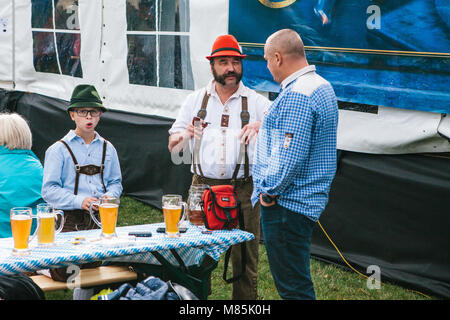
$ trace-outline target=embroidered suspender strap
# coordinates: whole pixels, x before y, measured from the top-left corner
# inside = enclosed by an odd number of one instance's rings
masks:
[[[104,191],[106,194],[106,188],[104,183],[103,174],[104,170],[104,166],[106,155],[107,141],[108,140],[104,139],[103,150],[102,157],[102,161],[101,165],[100,170],[101,181],[103,186]]]
[[[242,157],[244,157],[244,178],[249,178],[249,162],[247,150],[247,146],[245,143],[241,143],[239,152],[238,161],[233,174],[232,181],[235,181],[240,168],[240,164],[242,161]],[[194,174],[198,175],[196,168],[198,168],[200,172],[200,176],[204,176],[201,169],[199,155],[200,151],[201,139],[194,139],[193,166]],[[242,109],[240,114],[241,120],[241,128],[248,124],[250,119],[250,114],[248,111],[248,101],[246,96],[242,96]],[[206,91],[203,98],[201,107],[197,114],[197,117],[203,120],[205,119],[207,112],[206,110],[209,98],[209,96]],[[195,163],[198,162],[198,164]]]
[[[207,112],[206,110],[208,102],[210,96],[206,91],[202,101],[201,109],[198,111],[197,116],[198,117],[203,120],[206,118]]]
[[[248,106],[247,97],[242,97],[242,107],[241,116],[242,128],[249,123],[250,118],[250,114],[248,111]],[[244,142],[245,155],[244,172],[244,178],[248,178],[249,176],[249,160],[247,150],[248,144],[247,146]]]
[[[76,159],[76,158],[71,149],[65,141],[59,140],[66,147],[70,154],[74,163],[76,172],[75,181],[74,191],[74,195],[78,195],[78,190],[79,180],[80,174],[94,175],[95,174],[100,173],[102,185],[105,193],[106,193],[106,188],[104,182],[103,176],[105,157],[106,159],[106,152],[107,142],[108,141],[104,140],[102,157],[102,162],[100,167],[93,165],[88,165],[80,167]]]
[[[75,166],[76,173],[74,191],[74,195],[77,195],[78,193],[78,188],[80,172],[80,167],[72,151],[66,142],[62,140],[58,140],[63,143],[68,150],[71,156]]]
[[[244,179],[247,179],[249,176],[249,162],[247,150],[247,146],[244,142],[240,144],[240,149],[238,157],[238,159],[234,172],[233,171],[232,181],[236,180],[238,172],[239,172],[241,161],[242,163],[242,159],[244,156]],[[242,110],[240,115],[241,117],[241,128],[242,128],[249,123],[250,118],[250,114],[248,111],[248,106],[247,97],[242,96]],[[236,185],[235,184],[233,181],[233,185]]]
[[[194,142],[193,163],[193,169],[195,174],[198,175],[197,170],[197,165],[201,176],[204,176],[200,165],[200,158],[199,156],[200,152],[201,138],[197,140],[194,136]],[[209,96],[209,95],[206,91],[205,94],[203,98],[201,107],[197,114],[197,117],[203,120],[205,119],[207,113],[206,109],[208,104]]]

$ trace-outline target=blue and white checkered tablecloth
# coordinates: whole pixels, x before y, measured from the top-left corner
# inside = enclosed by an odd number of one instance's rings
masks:
[[[157,227],[164,227],[164,223],[118,227],[116,230],[119,241],[98,241],[101,230],[95,230],[61,233],[56,236],[56,246],[50,247],[38,247],[35,238],[30,244],[31,254],[24,256],[12,256],[13,238],[0,238],[0,274],[12,274],[66,266],[73,264],[79,265],[84,263],[104,260],[109,261],[136,262],[152,264],[160,264],[150,252],[157,251],[167,260],[174,265],[179,265],[169,249],[175,249],[187,266],[200,264],[206,254],[217,261],[222,253],[227,250],[229,246],[254,239],[254,234],[236,229],[232,230],[218,230],[208,234],[202,234],[202,229],[189,224],[187,232],[176,238],[167,238],[161,233],[156,232]],[[145,238],[141,237],[137,238],[129,237],[128,233],[134,231],[152,231],[152,237]],[[83,237],[87,240],[80,244],[73,244],[76,237]]]

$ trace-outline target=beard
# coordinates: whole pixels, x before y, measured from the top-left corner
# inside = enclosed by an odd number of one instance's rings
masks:
[[[243,72],[238,73],[234,72],[230,72],[222,75],[218,75],[214,67],[212,68],[214,79],[214,80],[224,86],[226,85],[226,77],[229,76],[234,76],[236,77],[236,81],[235,84],[237,85],[241,81],[243,74]]]

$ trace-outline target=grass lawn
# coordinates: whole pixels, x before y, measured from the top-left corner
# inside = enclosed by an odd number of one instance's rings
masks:
[[[367,288],[366,279],[348,269],[341,268],[312,259],[311,260],[311,271],[316,293],[317,300],[413,300],[434,299],[434,297],[427,297],[396,285],[390,284],[385,282],[381,284],[381,288],[371,290]],[[163,221],[162,214],[160,211],[135,200],[129,197],[122,197],[121,200],[118,224],[120,226],[154,223]],[[264,245],[261,243],[259,253],[258,290],[259,299],[266,300],[276,300],[280,299],[272,279],[266,254]],[[220,259],[218,267],[212,272],[212,295],[208,297],[211,300],[229,300],[231,296],[231,286],[222,280],[223,264],[223,259]],[[66,290],[67,291],[51,292],[46,294],[46,298],[50,300],[55,299],[61,300],[72,299],[72,291]]]

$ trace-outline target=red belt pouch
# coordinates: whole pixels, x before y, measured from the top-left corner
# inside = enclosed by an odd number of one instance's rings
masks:
[[[237,227],[239,222],[240,203],[232,185],[218,185],[217,186],[209,187],[204,191],[202,198],[202,215],[204,223],[207,229],[214,230],[220,230],[225,229],[229,230]]]
[[[233,186],[229,185],[216,185],[205,189],[202,198],[202,217],[206,228],[212,230],[232,229],[238,226],[243,230],[245,226],[239,200]],[[226,277],[232,246],[228,249],[225,255],[223,278],[225,282],[230,283],[238,280],[246,270],[246,246],[244,241],[241,245],[241,254],[242,258],[241,273],[230,279],[227,279]]]

